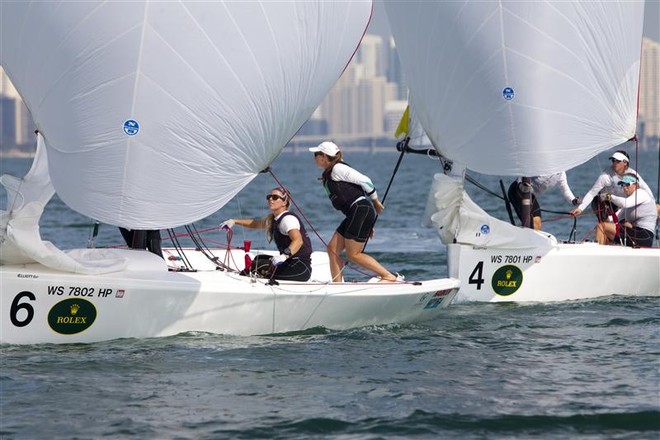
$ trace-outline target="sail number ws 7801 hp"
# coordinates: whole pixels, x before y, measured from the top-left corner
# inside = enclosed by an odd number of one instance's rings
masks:
[[[492,292],[500,296],[507,296],[512,294],[519,290],[522,284],[524,276],[523,269],[534,262],[534,257],[530,255],[508,254],[496,254],[490,256],[490,261],[478,260],[476,264],[466,266],[472,268],[469,273],[463,273],[461,278],[467,274],[467,284],[472,286],[477,290],[482,290],[482,286],[488,282],[487,279],[490,279],[490,285]]]
[[[515,264],[524,263],[524,264],[532,262],[533,257],[529,255],[492,255],[491,258],[491,263],[496,263]]]

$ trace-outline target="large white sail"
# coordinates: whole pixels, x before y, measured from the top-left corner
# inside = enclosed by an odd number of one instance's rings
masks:
[[[635,135],[644,2],[640,1],[607,2],[603,1],[401,1],[387,0],[385,5],[410,94],[410,103],[438,152],[478,172],[495,175],[542,175],[569,169],[586,161],[598,153],[626,141]]]
[[[237,2],[63,1],[43,2],[3,1],[0,5],[0,62],[23,98],[45,140],[52,183],[59,196],[67,205],[83,214],[106,223],[138,229],[171,228],[200,219],[218,210],[275,158],[316,107],[340,75],[356,49],[370,19],[371,1],[343,2],[306,1],[288,2]]]

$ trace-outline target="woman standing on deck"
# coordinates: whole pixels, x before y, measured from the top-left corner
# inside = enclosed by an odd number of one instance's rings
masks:
[[[367,177],[343,162],[343,155],[335,143],[327,141],[309,149],[314,155],[316,165],[324,170],[321,178],[324,188],[334,207],[346,216],[334,233],[327,249],[333,282],[342,282],[343,262],[341,258],[342,251],[346,251],[346,256],[350,261],[376,273],[380,278],[380,282],[391,282],[402,280],[401,276],[396,275],[387,270],[374,258],[363,252],[365,243],[371,235],[376,216],[384,210],[371,180]]]

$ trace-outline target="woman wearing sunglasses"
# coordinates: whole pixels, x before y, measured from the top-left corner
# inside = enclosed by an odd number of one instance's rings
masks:
[[[324,170],[321,179],[325,190],[331,201],[334,208],[341,211],[346,216],[334,233],[328,245],[327,252],[329,257],[331,273],[333,282],[341,282],[344,265],[340,255],[344,250],[348,259],[352,262],[364,268],[375,272],[380,278],[380,282],[394,282],[403,278],[386,270],[377,260],[363,252],[364,244],[371,235],[377,213],[378,215],[385,209],[378,197],[372,181],[366,176],[344,163],[342,154],[338,147],[335,143],[326,141],[308,150],[314,153],[315,164]]]
[[[590,205],[597,217],[599,222],[603,222],[608,221],[608,217],[617,210],[617,207],[610,202],[602,200],[599,194],[610,194],[622,197],[626,196],[623,190],[618,184],[626,173],[630,173],[638,176],[638,187],[646,192],[653,199],[653,194],[651,190],[641,177],[639,177],[635,170],[629,167],[630,160],[628,154],[622,150],[618,150],[609,157],[612,166],[606,169],[601,173],[592,187],[582,199],[581,204],[569,213],[575,216],[579,215]]]
[[[624,197],[608,194],[601,194],[601,198],[616,205],[619,209],[615,214],[620,221],[619,223],[605,222],[599,222],[596,231],[596,238],[599,244],[610,244],[615,243],[633,247],[651,247],[653,243],[653,231],[657,218],[656,204],[654,198],[644,191],[640,191],[638,176],[633,173],[626,173],[617,184],[624,192]]]
[[[220,229],[231,229],[235,224],[252,229],[265,229],[269,243],[273,238],[280,254],[270,259],[271,269],[268,276],[272,279],[295,281],[308,281],[311,276],[311,260],[312,248],[310,239],[302,223],[296,214],[288,211],[290,203],[290,196],[284,188],[273,188],[266,197],[271,213],[262,219],[229,219],[220,224]]]

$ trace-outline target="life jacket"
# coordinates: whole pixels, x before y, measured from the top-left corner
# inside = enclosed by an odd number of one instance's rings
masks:
[[[286,211],[278,219],[273,221],[271,228],[273,238],[280,253],[290,246],[291,242],[291,238],[288,235],[280,233],[279,228],[280,222],[288,215],[294,216],[300,222],[300,231],[303,242],[302,246],[293,257],[301,259],[311,259],[312,248],[310,239],[302,222],[298,216],[293,213]]]
[[[358,198],[367,196],[365,192],[361,186],[356,184],[344,181],[334,181],[331,177],[333,167],[323,173],[323,185],[329,197],[334,208],[348,215],[349,209]],[[339,163],[347,164],[341,161]]]

